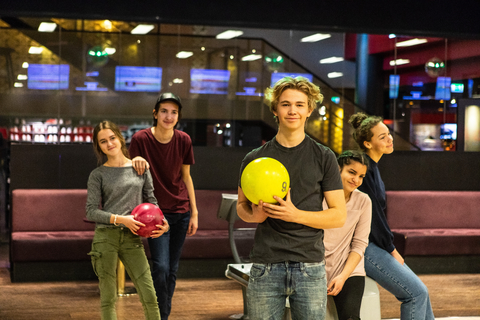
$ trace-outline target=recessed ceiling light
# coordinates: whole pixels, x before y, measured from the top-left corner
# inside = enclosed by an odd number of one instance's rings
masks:
[[[41,54],[43,50],[43,47],[33,46],[32,45],[29,49],[29,54]]]
[[[179,84],[183,83],[183,79],[177,78],[176,77],[173,81],[173,83]]]
[[[410,63],[410,60],[408,59],[398,59],[396,60],[392,60],[388,63],[391,65],[389,66],[402,65]]]
[[[413,38],[415,39],[405,40],[407,41],[398,42],[396,43],[396,47],[405,47],[417,45],[422,44],[428,42],[428,40],[426,39]]]
[[[319,60],[320,64],[330,64],[338,62],[344,61],[344,59],[343,57],[339,57],[334,56],[327,58]]]
[[[341,72],[332,72],[328,73],[327,77],[331,79],[331,78],[335,78],[342,77],[343,75],[343,73]]]
[[[22,67],[23,68],[28,68],[29,67],[29,63],[27,62],[23,62]]]
[[[38,28],[38,31],[41,32],[53,32],[56,28],[57,24],[53,22],[41,22]]]
[[[193,52],[183,51],[181,51],[176,54],[176,57],[180,59],[184,59],[189,57],[193,55]]]
[[[14,87],[23,87],[24,86],[23,83],[17,82],[15,82],[14,85]]]
[[[231,39],[242,35],[243,33],[243,31],[237,30],[228,30],[216,35],[216,39]]]
[[[22,74],[18,74],[17,79],[18,80],[26,80],[28,79],[27,75]]]
[[[303,38],[302,37],[301,42],[315,42],[326,39],[332,37],[330,36],[332,35],[328,34],[317,33]]]
[[[139,23],[131,32],[131,34],[146,34],[152,30],[154,29],[154,25],[140,24]]]
[[[245,61],[254,61],[262,58],[262,55],[258,54],[252,54],[245,56],[240,60]]]

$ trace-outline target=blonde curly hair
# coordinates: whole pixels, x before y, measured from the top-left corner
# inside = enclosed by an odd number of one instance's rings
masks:
[[[265,99],[268,106],[269,104],[269,108],[272,113],[277,111],[277,107],[281,95],[285,90],[290,89],[297,90],[306,94],[308,98],[308,110],[312,111],[316,108],[316,104],[323,102],[323,94],[321,94],[320,89],[317,85],[314,84],[304,77],[299,76],[294,78],[292,77],[285,77],[276,82],[273,87],[268,87],[265,92]]]

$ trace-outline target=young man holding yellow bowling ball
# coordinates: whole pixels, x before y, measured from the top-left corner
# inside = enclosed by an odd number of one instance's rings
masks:
[[[323,97],[318,87],[303,77],[285,77],[277,82],[272,88],[268,88],[265,95],[270,104],[270,108],[278,124],[278,132],[272,140],[247,154],[242,163],[240,175],[250,162],[261,157],[269,157],[280,161],[288,171],[290,178],[290,189],[284,199],[275,195],[276,204],[259,201],[258,205],[252,203],[246,198],[239,180],[237,211],[240,218],[247,222],[258,223],[254,245],[250,255],[253,264],[251,269],[247,293],[247,306],[250,319],[282,319],[285,308],[286,298],[289,298],[292,319],[313,320],[324,319],[326,311],[327,289],[324,259],[323,229],[343,227],[346,217],[346,208],[342,184],[335,155],[330,149],[314,141],[304,131],[306,121]],[[324,197],[330,209],[322,211],[322,202]]]

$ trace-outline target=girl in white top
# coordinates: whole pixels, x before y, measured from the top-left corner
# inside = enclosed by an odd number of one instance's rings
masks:
[[[337,159],[339,166],[347,209],[347,219],[343,227],[324,230],[324,236],[326,267],[328,286],[327,285],[328,294],[334,298],[339,320],[345,320],[350,319],[355,320],[360,319],[360,307],[365,285],[364,253],[367,246],[370,231],[372,208],[371,201],[368,195],[356,189],[361,185],[367,171],[368,159],[361,151],[345,151]],[[329,208],[324,200],[324,208]]]

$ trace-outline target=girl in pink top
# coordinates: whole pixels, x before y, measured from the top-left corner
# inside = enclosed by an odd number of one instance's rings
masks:
[[[345,151],[337,159],[339,166],[347,209],[347,219],[343,227],[324,230],[324,238],[328,295],[333,296],[337,311],[339,320],[360,320],[360,308],[365,284],[364,253],[367,246],[370,231],[372,208],[371,201],[368,195],[356,189],[361,185],[367,171],[368,159],[361,151]],[[324,200],[323,207],[328,208]]]

